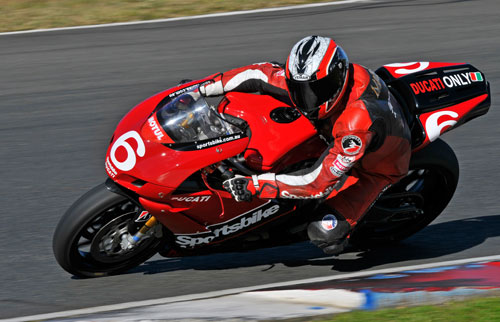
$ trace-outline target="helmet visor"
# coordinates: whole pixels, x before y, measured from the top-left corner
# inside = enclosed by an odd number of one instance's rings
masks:
[[[292,79],[287,79],[287,85],[293,102],[304,114],[312,114],[320,105],[329,100],[334,100],[337,98],[341,91],[343,83],[343,79],[333,74],[330,74],[320,80],[308,81],[299,81]]]

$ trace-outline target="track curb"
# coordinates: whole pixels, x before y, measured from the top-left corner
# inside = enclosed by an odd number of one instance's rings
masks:
[[[468,268],[479,267],[487,263],[497,263],[500,277],[500,255],[400,267],[382,269],[278,283],[181,296],[152,300],[140,301],[60,312],[19,317],[0,321],[14,322],[40,320],[44,321],[56,319],[60,321],[71,321],[71,317],[78,317],[77,321],[88,321],[84,318],[90,318],[94,321],[107,321],[106,316],[140,313],[137,321],[142,320],[148,316],[146,307],[151,308],[151,314],[167,314],[171,316],[169,310],[176,312],[183,308],[190,307],[186,314],[200,312],[194,307],[199,304],[204,309],[208,303],[216,303],[220,307],[224,307],[224,303],[219,301],[229,301],[233,306],[248,302],[249,298],[257,298],[259,304],[268,302],[269,298],[273,298],[273,304],[279,303],[291,311],[298,304],[297,315],[304,316],[324,314],[323,309],[330,309],[327,314],[331,314],[348,311],[354,309],[372,309],[413,304],[419,305],[423,304],[438,303],[451,299],[475,296],[484,296],[500,290],[500,285],[489,285],[485,288],[477,287],[457,287],[450,291],[418,292],[380,292],[365,288],[354,287],[348,290],[337,287],[344,281],[356,281],[364,279],[386,283],[389,278],[393,280],[403,275],[441,273],[445,276],[450,276],[450,272],[459,268]],[[331,293],[318,292],[313,289],[316,285],[320,285]],[[287,290],[281,294],[272,293],[280,290]],[[315,307],[321,307],[316,311],[309,311]]]

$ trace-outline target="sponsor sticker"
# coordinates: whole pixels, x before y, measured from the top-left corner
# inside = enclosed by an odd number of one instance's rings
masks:
[[[281,192],[281,197],[291,199],[317,199],[322,198],[327,196],[333,191],[333,187],[329,187],[323,191],[316,194],[312,194],[308,196],[301,196],[295,195],[285,190]]]
[[[194,90],[199,86],[197,84],[179,90],[170,94],[169,93],[169,97],[176,97],[184,93]]]
[[[148,119],[148,123],[155,136],[156,136],[158,140],[161,140],[164,136],[164,135],[158,125],[158,124],[153,116]]]
[[[428,62],[409,62],[405,63],[396,63],[385,65],[385,66],[390,68],[394,74],[401,75],[405,75],[421,71],[426,69],[431,64]]]
[[[341,177],[342,176],[344,172],[343,172],[334,166],[332,166],[330,167],[330,171],[334,176],[339,177]]]
[[[193,235],[176,235],[176,242],[179,246],[184,248],[189,247],[194,247],[198,245],[207,244],[213,241],[238,232],[260,222],[265,219],[278,213],[280,209],[280,206],[269,201],[265,204],[258,207],[252,210],[242,214],[226,222],[207,226],[212,232]]]
[[[434,78],[421,81],[415,83],[411,83],[410,85],[413,91],[416,95],[424,93],[432,92],[441,90],[445,90],[445,86],[442,80],[438,77],[439,78]]]
[[[443,81],[448,88],[458,87],[470,85],[472,82],[470,79],[470,73],[460,73],[452,75],[446,76],[443,77]]]
[[[441,78],[434,78],[420,81],[409,84],[415,94],[416,95],[433,92],[449,88],[468,86],[475,82],[481,82],[484,80],[480,72],[469,72],[465,73],[459,73],[445,76]]]
[[[143,157],[146,151],[144,142],[138,132],[134,131],[129,131],[118,138],[112,146],[109,154],[111,162],[117,168],[122,171],[128,171],[134,168],[137,161],[137,157]],[[117,152],[120,148],[126,152],[126,156],[124,161],[119,161],[117,157]],[[127,141],[134,140],[137,147],[134,151],[132,145]],[[110,162],[108,166],[112,164],[111,163]],[[108,170],[108,174],[110,173]]]
[[[342,147],[345,153],[349,155],[355,155],[359,153],[362,147],[362,143],[361,139],[357,136],[353,135],[349,135],[342,138]]]
[[[472,82],[482,82],[483,80],[483,78],[480,72],[470,72],[469,75],[470,73],[470,78]]]
[[[210,195],[206,195],[204,196],[186,196],[172,197],[171,200],[187,202],[204,202],[208,201],[211,197]]]
[[[349,164],[354,162],[355,161],[355,157],[354,156],[350,156],[338,155],[337,158],[338,158],[344,163]]]
[[[117,171],[116,170],[111,163],[109,157],[106,158],[105,167],[106,171],[111,178],[113,178],[117,175]]]
[[[345,157],[347,156],[338,155],[336,159],[333,162],[331,167],[330,168],[331,173],[335,176],[339,177],[343,175],[352,167],[354,159],[354,157]]]
[[[434,113],[428,117],[425,123],[425,129],[430,141],[432,142],[437,139],[446,128],[455,125],[459,116],[459,114],[453,111],[439,111]]]
[[[323,228],[324,229],[328,231],[332,230],[337,226],[338,222],[337,218],[332,214],[328,214],[323,217],[321,224]]]
[[[296,74],[298,75],[294,75],[293,78],[294,80],[303,81],[309,80],[311,77],[305,74]]]
[[[218,138],[207,141],[196,145],[196,149],[200,150],[203,149],[211,147],[225,143],[240,139],[243,137],[239,134],[234,134],[234,135],[223,137]]]
[[[334,166],[340,170],[340,171],[345,172],[349,169],[349,167],[348,165],[343,163],[340,158],[337,157],[337,158],[333,163]]]
[[[150,219],[151,217],[150,213],[147,211],[142,211],[135,221],[136,222],[144,222]]]
[[[184,151],[192,151],[206,149],[221,145],[230,142],[238,140],[246,137],[245,133],[238,133],[220,137],[191,142],[169,143],[164,145],[175,150]],[[222,148],[217,148],[215,152],[222,152]]]

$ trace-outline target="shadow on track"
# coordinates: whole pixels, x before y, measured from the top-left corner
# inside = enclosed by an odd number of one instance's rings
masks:
[[[167,259],[148,262],[128,273],[135,273],[154,274],[173,271],[194,269],[195,270],[215,270],[268,265],[264,270],[272,269],[276,264],[282,264],[289,267],[312,266],[332,266],[332,270],[343,272],[358,271],[385,264],[404,261],[434,258],[463,251],[483,243],[488,238],[500,236],[500,215],[494,215],[446,222],[432,225],[408,239],[396,245],[367,250],[356,254],[349,253],[336,257],[326,256],[318,249],[308,242],[279,247],[257,250],[241,253],[224,253],[209,255]]]

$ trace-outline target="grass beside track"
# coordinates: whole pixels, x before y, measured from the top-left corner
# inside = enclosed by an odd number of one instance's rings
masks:
[[[480,322],[493,321],[500,321],[500,297],[493,297],[489,298],[481,298],[457,302],[450,302],[440,305],[410,307],[390,309],[383,309],[375,311],[357,311],[335,315],[334,317],[327,319],[315,319],[310,321],[323,322],[349,322],[353,321],[360,322],[388,321],[401,322],[445,322],[449,321],[458,322],[465,322],[476,321]]]
[[[254,0],[250,1],[232,0],[97,0],[0,0],[0,32],[50,28],[132,21],[157,19],[175,17],[207,14],[211,13],[246,10],[322,2],[329,2],[333,0]]]

